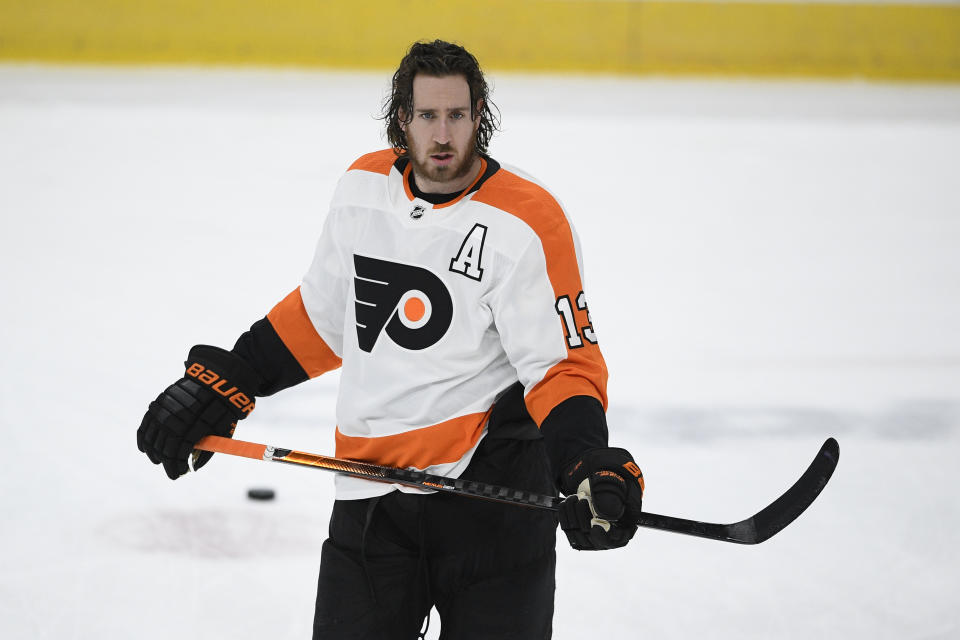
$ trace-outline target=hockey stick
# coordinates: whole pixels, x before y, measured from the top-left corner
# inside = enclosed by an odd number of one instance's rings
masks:
[[[555,496],[538,494],[479,482],[429,474],[424,472],[390,467],[285,449],[216,436],[206,436],[195,445],[195,449],[257,459],[319,468],[365,479],[451,493],[535,508],[557,511],[562,499]],[[644,512],[637,522],[638,526],[740,544],[758,544],[768,539],[790,524],[814,501],[828,482],[839,460],[839,445],[835,439],[828,438],[807,470],[788,490],[767,507],[747,519],[731,524],[715,524]]]

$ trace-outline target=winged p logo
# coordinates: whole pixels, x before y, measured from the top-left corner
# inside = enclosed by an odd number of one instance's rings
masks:
[[[439,277],[426,268],[354,254],[355,307],[358,343],[363,351],[370,353],[383,332],[397,345],[410,350],[426,349],[439,341],[450,327],[453,315],[453,302],[447,287]]]

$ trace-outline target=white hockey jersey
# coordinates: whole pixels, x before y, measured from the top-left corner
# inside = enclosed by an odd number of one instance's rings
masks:
[[[487,419],[497,395],[519,380],[525,388],[525,404],[538,426],[555,405],[574,395],[594,396],[606,407],[606,368],[587,312],[578,239],[561,206],[542,186],[486,157],[478,179],[455,200],[437,206],[415,197],[409,186],[410,164],[388,149],[363,156],[350,167],[337,186],[314,259],[300,287],[278,304],[266,317],[310,378],[343,364],[337,404],[336,456],[457,477],[465,468],[486,430]],[[382,495],[394,487],[343,476],[337,478],[337,498],[352,499]]]

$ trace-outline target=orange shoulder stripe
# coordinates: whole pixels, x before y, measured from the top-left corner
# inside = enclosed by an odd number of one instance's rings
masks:
[[[489,414],[489,410],[484,413],[476,413],[454,418],[438,424],[394,435],[375,437],[359,437],[343,435],[338,428],[335,435],[337,457],[401,468],[412,467],[423,469],[432,465],[455,462],[459,460],[478,442]]]
[[[315,377],[341,366],[342,362],[317,332],[310,319],[305,308],[299,286],[281,301],[268,313],[267,318],[285,345],[310,378]]]
[[[360,156],[347,170],[361,170],[388,175],[397,158],[392,148],[370,153]]]
[[[575,301],[583,288],[578,264],[572,229],[560,205],[549,192],[535,183],[502,168],[485,183],[473,197],[474,201],[483,202],[523,220],[539,237],[546,259],[547,274],[554,291],[555,300],[564,295]],[[606,409],[607,403],[606,387],[608,372],[598,345],[584,341],[583,346],[572,349],[567,346],[567,358],[550,369],[539,383],[527,393],[525,400],[532,417],[539,425],[559,402],[576,395],[587,395],[597,398]],[[583,327],[589,324],[585,311],[576,310],[578,326]],[[558,315],[557,331],[566,336],[562,318]]]

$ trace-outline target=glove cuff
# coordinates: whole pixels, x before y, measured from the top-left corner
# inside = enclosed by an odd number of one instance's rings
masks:
[[[255,370],[245,361],[234,353],[215,346],[205,345],[195,345],[190,351],[184,364],[186,368],[185,377],[193,379],[207,387],[223,398],[225,404],[238,420],[246,417],[254,408],[255,391],[259,388],[261,379]]]

